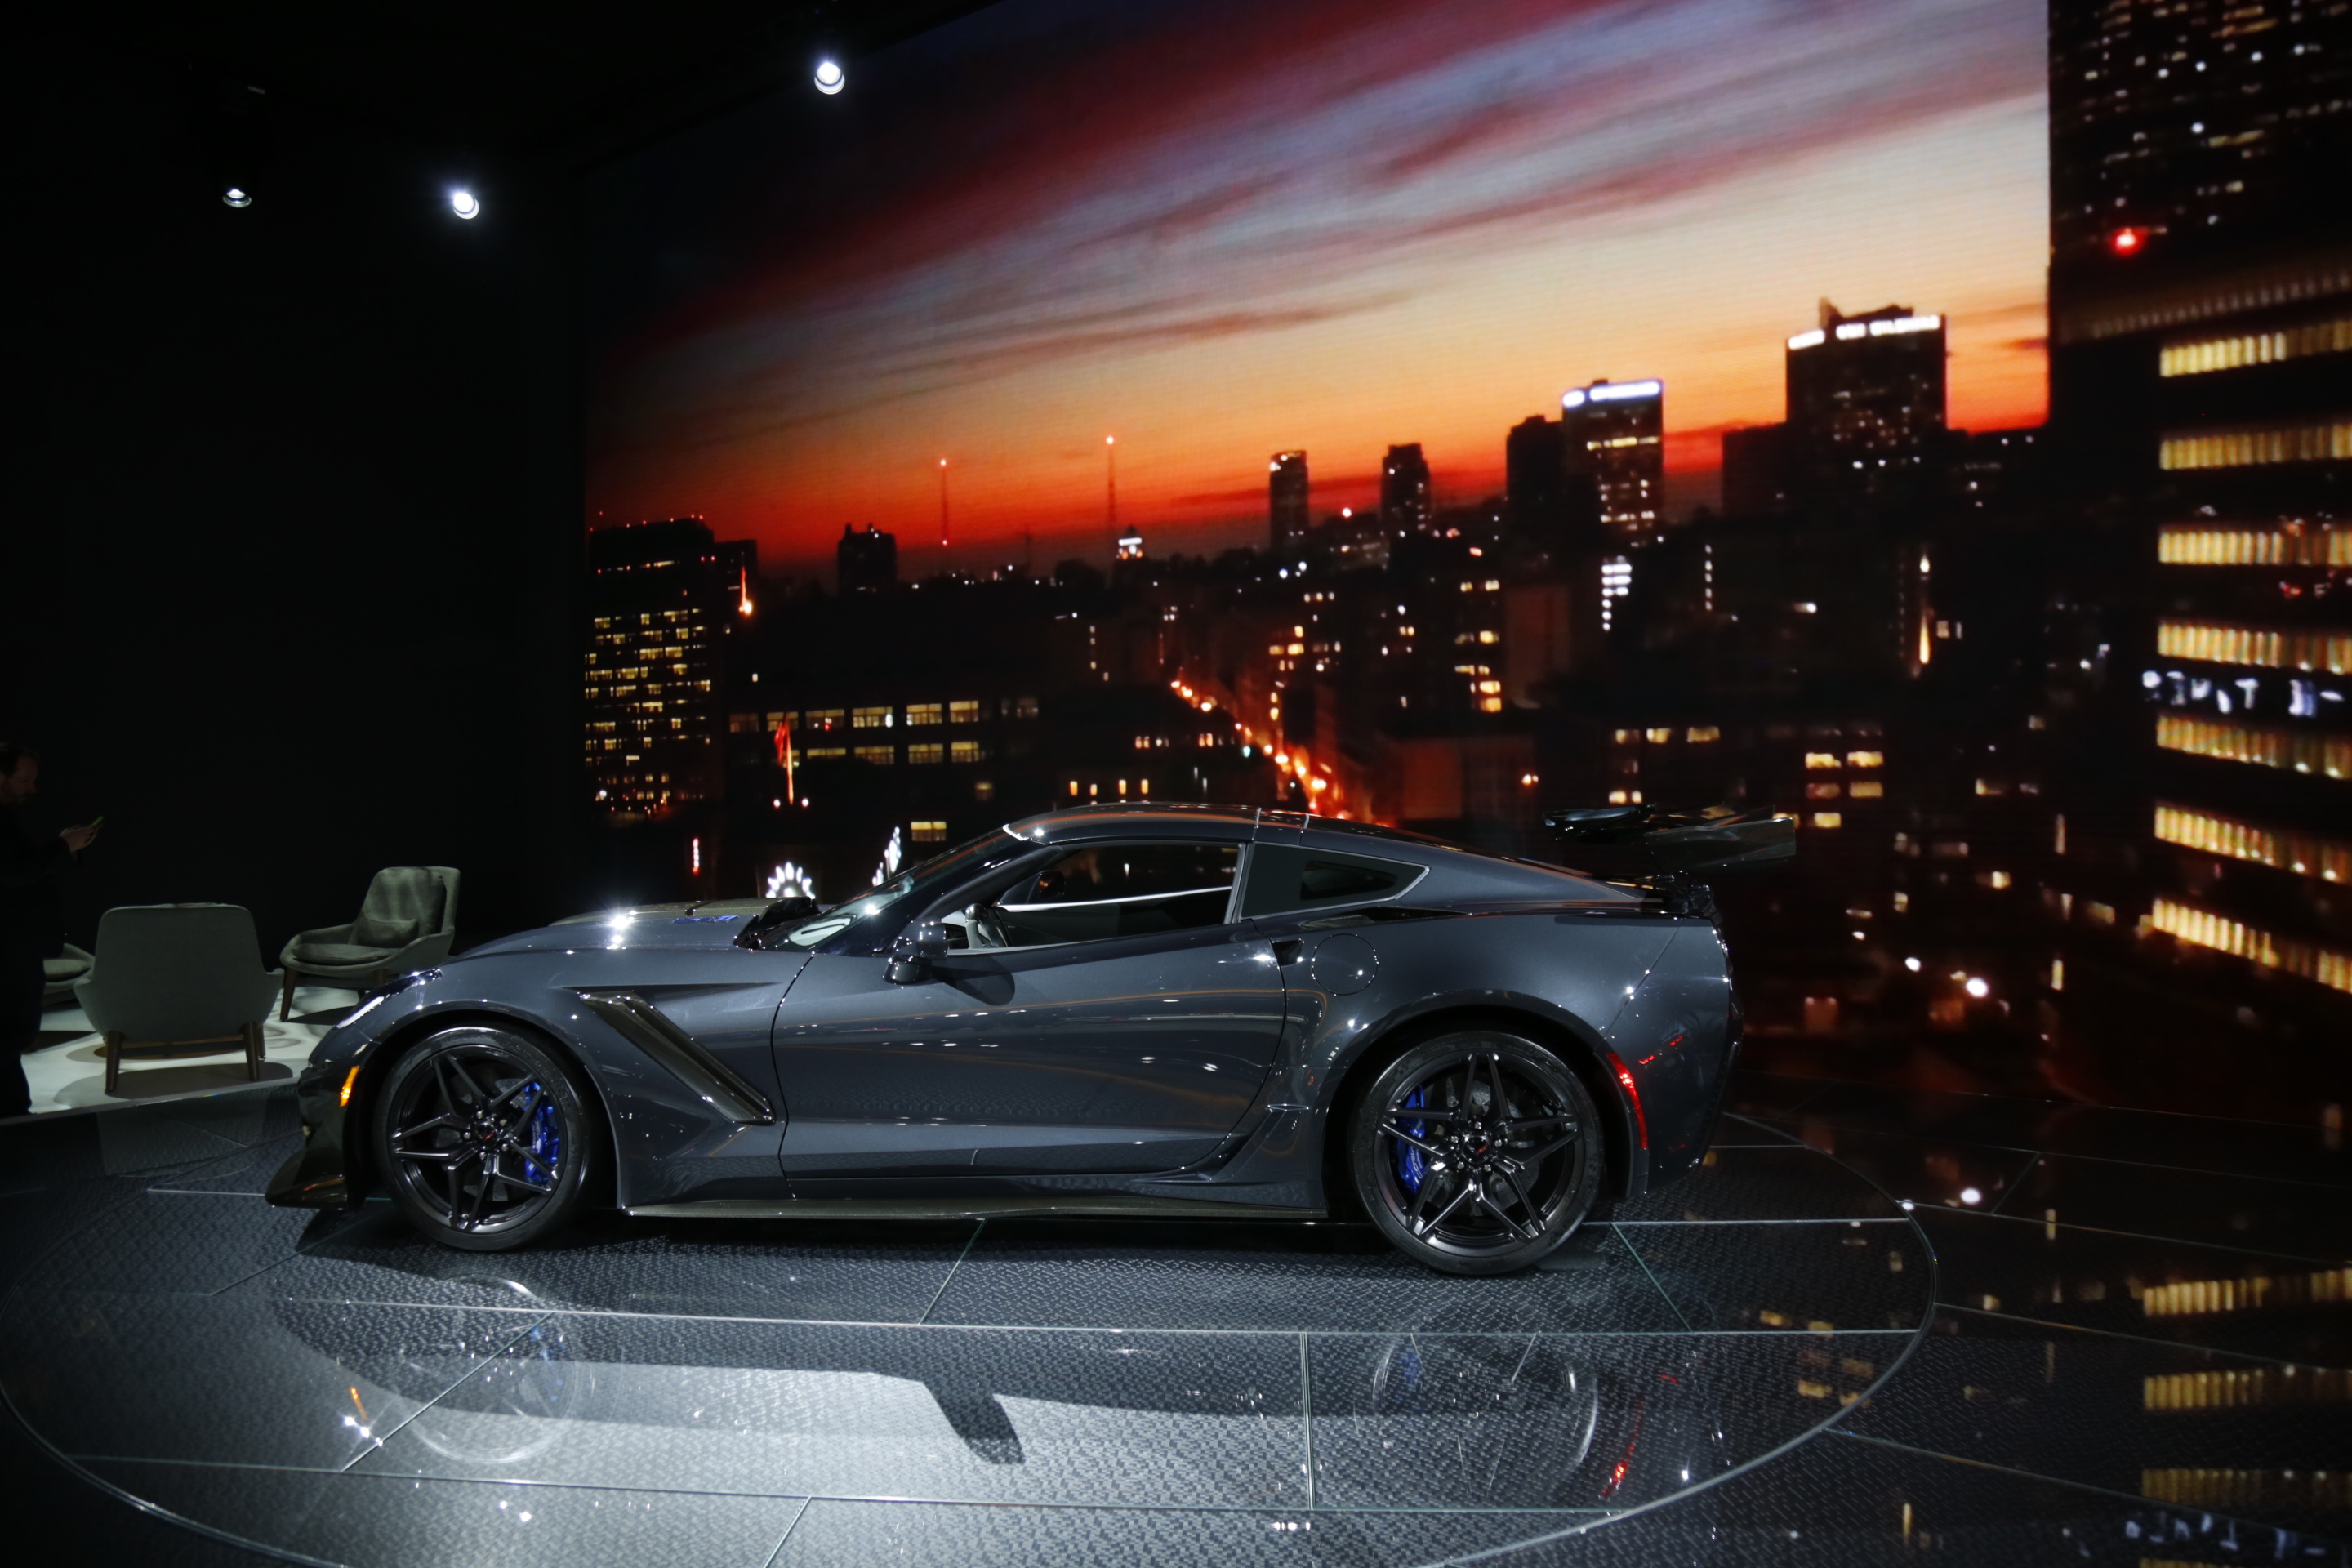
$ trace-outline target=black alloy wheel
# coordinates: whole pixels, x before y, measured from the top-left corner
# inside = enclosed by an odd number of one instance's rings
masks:
[[[1369,1084],[1351,1120],[1349,1158],[1358,1195],[1376,1224],[1402,1251],[1437,1271],[1496,1276],[1530,1267],[1564,1242],[1593,1207],[1606,1159],[1591,1095],[1556,1054],[1535,1042],[1498,1031],[1449,1033],[1406,1049]]]
[[[376,1164],[397,1204],[424,1234],[458,1249],[487,1251],[518,1247],[557,1230],[573,1215],[600,1152],[588,1099],[569,1067],[549,1047],[523,1033],[501,1027],[462,1026],[441,1031],[420,1043],[396,1061],[375,1100],[372,1121]]]

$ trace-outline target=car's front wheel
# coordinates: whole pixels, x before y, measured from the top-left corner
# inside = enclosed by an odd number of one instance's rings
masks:
[[[425,1234],[453,1247],[483,1251],[517,1247],[560,1229],[576,1212],[599,1152],[590,1102],[568,1065],[543,1043],[513,1028],[459,1025],[423,1039],[395,1062],[374,1100],[372,1121],[376,1165],[397,1205]]]
[[[1399,1249],[1434,1269],[1464,1275],[1501,1275],[1531,1266],[1563,1243],[1593,1208],[1606,1160],[1599,1119],[1589,1091],[1555,1053],[1532,1040],[1496,1030],[1451,1033],[1406,1048],[1366,1086],[1351,1119],[1349,1156],[1357,1194],[1374,1221]]]

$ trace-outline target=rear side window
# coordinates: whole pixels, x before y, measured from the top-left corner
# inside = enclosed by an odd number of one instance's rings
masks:
[[[1238,846],[1198,843],[1088,846],[1070,852],[1003,893],[993,906],[982,911],[977,945],[1026,946],[1150,934],[1224,924],[1239,854]]]
[[[1320,907],[1379,901],[1399,895],[1421,878],[1425,868],[1416,864],[1334,852],[1261,844],[1254,847],[1242,912],[1246,916],[1272,915]]]

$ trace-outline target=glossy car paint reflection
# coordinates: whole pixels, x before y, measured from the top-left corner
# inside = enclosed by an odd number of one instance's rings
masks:
[[[778,1078],[792,1086],[793,1123],[782,1153],[795,1193],[814,1193],[824,1180],[856,1175],[934,1176],[1172,1171],[1211,1156],[1255,1102],[1279,1043],[1285,999],[1271,944],[1245,926],[1217,928],[1029,949],[958,952],[930,963],[927,981],[898,986],[884,979],[884,960],[866,955],[819,955],[796,980],[774,1029]]]
[[[923,896],[849,925],[809,923],[826,933],[805,952],[785,940],[740,941],[769,908],[755,900],[582,919],[482,945],[370,1008],[322,1042],[302,1083],[311,1148],[273,1184],[274,1202],[348,1203],[374,1178],[342,1157],[344,1119],[368,1116],[383,1060],[441,1025],[471,1017],[523,1023],[580,1064],[610,1125],[621,1206],[793,1205],[839,1198],[943,1203],[980,1194],[1319,1210],[1327,1206],[1325,1144],[1343,1121],[1353,1068],[1408,1031],[1471,1026],[1520,1031],[1557,1051],[1584,1080],[1603,1115],[1609,1191],[1635,1195],[1688,1168],[1712,1126],[1738,1028],[1726,955],[1709,919],[1669,913],[1637,889],[1421,838],[1288,813],[1128,806],[1075,809],[1027,820],[929,874]],[[890,981],[887,952],[900,931],[993,897],[1019,868],[1116,844],[1235,846],[1241,871],[1231,910],[1265,906],[1255,852],[1289,875],[1317,856],[1344,866],[1399,868],[1387,885],[1408,900],[1307,897],[1307,907],[1203,927],[1034,947],[965,946]],[[772,1123],[736,1121],[581,1000],[590,992],[636,995],[769,1100]]]

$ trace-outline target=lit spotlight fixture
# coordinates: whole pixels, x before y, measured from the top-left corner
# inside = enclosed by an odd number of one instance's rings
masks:
[[[814,81],[819,91],[829,96],[840,93],[845,84],[845,76],[842,66],[830,57],[819,60],[814,69]]]
[[[452,190],[449,194],[450,209],[460,219],[470,220],[479,216],[481,209],[480,200],[469,190],[462,187]]]
[[[225,205],[236,209],[242,209],[249,206],[253,199],[249,192],[240,186],[231,185],[223,192],[222,200]]]

